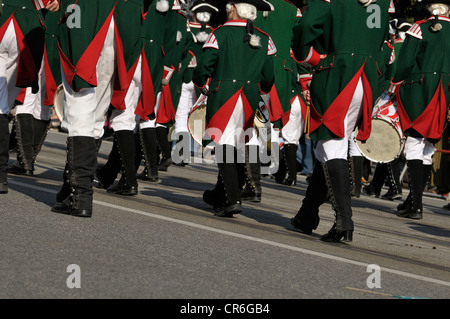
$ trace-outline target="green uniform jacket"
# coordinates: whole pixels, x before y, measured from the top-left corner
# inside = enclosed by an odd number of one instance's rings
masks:
[[[97,76],[96,67],[108,30],[113,15],[117,0],[62,0],[60,4],[60,10],[61,18],[59,34],[59,50],[63,71],[68,82],[72,89],[76,91],[83,88],[93,87],[97,87]]]
[[[164,66],[163,62],[164,54],[165,27],[172,14],[172,10],[164,11],[157,10],[157,0],[150,1],[145,0],[145,6],[147,9],[143,26],[141,32],[141,42],[143,43],[142,68],[142,87],[144,88],[138,105],[135,112],[141,119],[146,120],[155,118],[154,111],[156,100],[156,96],[160,89],[164,70]],[[169,1],[171,8],[173,5],[173,0]]]
[[[379,73],[379,80],[378,87],[377,91],[374,91],[375,97],[379,97],[383,93],[388,90],[391,81],[394,75],[393,70],[394,63],[396,59],[395,52],[393,45],[389,42],[385,41],[382,47],[377,64]]]
[[[277,49],[268,35],[255,27],[254,34],[260,37],[260,47],[251,47],[248,42],[243,41],[246,31],[246,20],[231,20],[213,31],[203,48],[203,53],[194,72],[193,81],[197,87],[209,86],[209,92],[207,102],[207,128],[218,129],[220,133],[224,131],[238,99],[241,94],[244,103],[245,121],[244,130],[253,126],[254,113],[261,99],[260,95],[270,92],[274,82],[274,63],[273,58]],[[213,136],[213,141],[218,142],[220,135]]]
[[[430,27],[435,18],[431,17],[430,19],[417,22],[407,33],[407,37],[402,47],[399,57],[396,74],[392,82],[391,92],[396,91],[398,110],[401,125],[405,135],[416,137],[423,137],[435,143],[440,140],[445,127],[447,110],[449,98],[450,60],[449,56],[450,48],[450,17],[439,17],[439,22],[442,26],[442,30],[435,32],[431,31]]]
[[[384,41],[388,35],[390,0],[378,0],[373,7],[365,8],[356,0],[309,0],[307,8],[299,25],[296,29],[293,48],[295,58],[306,66],[315,66],[311,86],[311,106],[310,133],[311,138],[317,140],[326,140],[345,136],[344,120],[360,77],[364,87],[363,112],[362,121],[359,126],[358,140],[367,140],[370,136],[372,108],[376,96],[373,92],[377,90],[379,74],[377,68],[377,59]],[[324,59],[320,60],[319,53],[328,55]]]
[[[172,125],[175,118],[175,115],[178,104],[180,98],[183,74],[184,69],[192,58],[187,59],[185,66],[183,67],[182,62],[188,55],[193,42],[193,37],[188,27],[188,19],[184,14],[178,11],[169,22],[169,26],[166,30],[164,46],[165,57],[163,62],[166,67],[170,67],[174,69],[169,84],[165,85],[162,92],[159,106],[156,118],[156,123],[161,124]]]
[[[40,10],[36,10],[31,0],[3,0],[3,13],[0,18],[0,42],[3,37],[9,25],[11,20],[14,21],[16,28],[16,35],[20,50],[17,74],[16,86],[21,88],[32,87],[37,91],[38,85],[38,74],[42,60],[44,48],[44,40],[45,34],[42,14]]]
[[[269,108],[271,121],[277,126],[281,128],[282,124],[279,120],[282,118],[284,113],[289,111],[291,107],[290,98],[292,76],[296,77],[296,63],[291,57],[291,49],[293,37],[293,29],[300,22],[301,12],[296,6],[288,1],[282,0],[271,0],[270,2],[274,7],[274,11],[268,13],[259,11],[255,22],[255,26],[270,35],[277,49],[277,53],[274,57],[275,81],[274,85],[270,93]]]
[[[61,66],[58,49],[59,12],[52,13],[51,11],[45,14],[45,25],[46,29],[45,36],[44,61],[44,67],[46,86],[46,93],[44,103],[44,105],[50,106],[54,104],[54,99],[58,86],[62,83],[61,74]]]
[[[204,40],[205,33],[209,38],[209,35],[213,30],[212,26],[206,25],[203,29],[201,24],[194,22],[190,22],[189,27],[192,33],[193,33],[197,40],[193,43],[191,51],[195,57],[195,64],[197,64],[197,61],[200,60],[203,50],[202,48],[207,38]],[[189,68],[184,72],[183,77],[183,82],[188,83],[192,80],[193,74],[195,67]],[[196,96],[199,97],[201,93],[197,88],[195,88]]]
[[[144,43],[141,40],[141,34],[144,21],[144,0],[118,0],[114,14],[116,29],[117,69],[116,79],[114,87],[114,92],[111,103],[116,109],[123,110],[127,107],[124,100],[135,73],[138,62],[143,50]]]

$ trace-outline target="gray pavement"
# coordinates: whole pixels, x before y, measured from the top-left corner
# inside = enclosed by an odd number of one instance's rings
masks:
[[[299,209],[307,186],[304,176],[298,175],[297,185],[292,187],[280,185],[268,177],[263,178],[263,199],[261,203],[244,203],[244,212],[232,218],[217,218],[201,198],[203,191],[212,187],[216,179],[216,166],[212,164],[191,164],[184,167],[170,166],[167,172],[160,172],[160,183],[139,182],[139,196],[129,197],[108,194],[104,189],[95,188],[93,218],[86,219],[57,214],[49,211],[61,183],[65,159],[65,134],[51,131],[39,156],[34,177],[9,176],[10,193],[0,196],[0,299],[157,299],[180,300],[246,300],[349,299],[404,299],[419,298],[446,299],[450,297],[450,211],[443,208],[446,200],[433,196],[424,197],[424,218],[420,220],[401,219],[394,214],[399,201],[388,201],[363,195],[352,200],[355,226],[354,241],[348,244],[321,243],[319,236],[329,230],[333,221],[333,210],[328,202],[320,210],[321,224],[310,236],[296,232],[289,222]],[[99,163],[105,163],[112,143],[104,141],[100,150]],[[179,306],[174,312],[183,311]]]

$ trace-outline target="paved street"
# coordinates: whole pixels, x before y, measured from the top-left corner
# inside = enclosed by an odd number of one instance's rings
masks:
[[[244,212],[232,218],[215,218],[210,207],[202,201],[202,191],[212,188],[218,175],[214,164],[191,164],[184,167],[170,166],[167,172],[160,172],[160,183],[140,182],[138,196],[130,197],[109,194],[103,189],[95,188],[94,217],[86,219],[53,213],[50,209],[61,183],[65,159],[65,134],[51,131],[38,158],[34,177],[9,176],[9,194],[0,196],[0,298],[15,299],[27,298],[62,299],[94,298],[181,299],[246,299],[250,300],[273,299],[387,299],[420,298],[445,299],[450,298],[450,211],[443,208],[445,199],[429,196],[424,197],[424,218],[420,220],[401,219],[395,215],[399,201],[388,201],[363,195],[353,200],[355,229],[353,242],[348,244],[321,243],[319,237],[330,229],[334,218],[330,203],[323,204],[320,211],[321,223],[311,236],[297,233],[290,224],[290,219],[298,211],[307,186],[304,176],[298,175],[297,186],[289,187],[278,184],[267,176],[263,178],[263,199],[261,203],[244,203]],[[112,143],[104,141],[99,154],[99,163],[105,163]],[[10,163],[16,158],[11,153]]]

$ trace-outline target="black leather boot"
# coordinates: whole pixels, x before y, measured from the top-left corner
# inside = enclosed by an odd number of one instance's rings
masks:
[[[241,199],[244,201],[261,202],[262,187],[261,186],[261,165],[259,153],[259,146],[255,145],[248,145],[245,147],[246,151],[245,158],[246,164],[245,162],[244,178],[245,178],[243,191],[242,189],[241,193]]]
[[[113,143],[107,162],[103,165],[98,165],[95,175],[98,183],[98,187],[105,189],[107,189],[113,184],[119,173],[121,169],[122,165],[121,161],[118,146],[118,142],[114,138]]]
[[[78,136],[73,137],[68,137],[68,152],[69,178],[71,190],[70,196],[64,200],[65,204],[70,207],[70,215],[80,217],[92,217],[93,197],[93,191],[92,184],[97,164],[97,146],[94,137]]]
[[[224,206],[226,202],[226,198],[225,189],[223,184],[223,180],[221,176],[219,170],[217,181],[214,188],[211,190],[206,190],[203,194],[202,199],[203,197],[204,202],[213,207],[213,210],[216,210]]]
[[[285,162],[286,162],[287,173],[288,173],[287,177],[282,183],[282,184],[290,186],[292,186],[296,185],[297,173],[297,160],[296,155],[298,147],[298,145],[294,144],[285,144],[283,148]]]
[[[327,201],[328,193],[328,189],[325,178],[322,165],[318,162],[316,162],[306,193],[301,206],[296,216],[291,219],[291,225],[305,234],[311,234],[318,226],[320,221],[319,214],[319,207]]]
[[[426,182],[429,176],[428,167],[426,168],[423,166],[429,166],[431,171],[431,165],[423,165],[423,160],[407,160],[410,193],[407,198],[406,203],[405,209],[400,209],[397,215],[401,217],[413,219],[422,219],[423,217],[422,197]]]
[[[129,130],[121,130],[115,132],[115,139],[117,140],[122,166],[122,175],[120,180],[116,183],[107,189],[107,192],[116,194],[127,195],[133,196],[138,194],[138,185],[136,176],[135,159],[136,152],[135,147],[135,137],[133,131]]]
[[[73,143],[73,138],[67,138],[67,157],[65,167],[63,173],[63,184],[60,190],[56,196],[56,203],[52,206],[51,211],[58,213],[67,214],[71,214],[71,196],[73,196],[74,189],[71,185],[71,181],[70,181],[73,171],[73,164],[71,164],[69,156],[69,148]],[[94,139],[95,149],[95,163],[97,163],[97,155],[101,145],[102,141],[101,139]],[[82,216],[83,217],[91,217],[89,216]],[[84,139],[88,139],[86,136]]]
[[[386,163],[377,163],[373,177],[373,178],[369,185],[363,187],[363,189],[362,189],[364,193],[370,196],[380,197],[381,190],[384,184],[386,177],[388,168]]]
[[[9,148],[10,140],[9,125],[8,116],[5,114],[0,114],[0,194],[4,194],[8,193],[7,172],[9,156]]]
[[[387,193],[381,196],[382,199],[392,200],[401,199],[402,197],[402,186],[400,180],[400,172],[399,161],[398,159],[394,159],[393,161],[387,164],[388,169],[387,171],[387,175],[389,179],[389,183],[390,185],[388,190]]]
[[[171,147],[168,138],[168,130],[166,127],[162,127],[158,126],[160,127],[156,127],[156,136],[158,144],[161,150],[162,156],[161,160],[158,166],[158,170],[161,171],[167,171],[168,168],[173,162],[171,158]]]
[[[33,118],[32,114],[16,114],[15,126],[16,124],[15,130],[17,141],[17,161],[8,169],[8,173],[19,175],[33,176],[34,167],[34,141]]]
[[[48,132],[50,128],[50,120],[39,120],[33,117],[33,122],[34,140],[33,147],[34,155],[33,162],[36,162],[37,157],[41,150],[47,136]]]
[[[359,198],[361,193],[362,183],[363,167],[364,157],[362,156],[352,156],[349,160],[350,171],[351,181],[351,196],[354,197]]]
[[[226,202],[224,206],[216,209],[215,215],[221,217],[231,217],[235,214],[242,213],[241,198],[241,189],[240,189],[236,155],[236,151],[234,147],[229,145],[220,145],[215,147],[215,156],[223,183],[226,195]]]
[[[322,164],[323,166],[325,178],[327,182],[330,198],[335,214],[336,219],[334,225],[327,234],[321,236],[321,241],[336,242],[344,241],[351,242],[354,228],[354,225],[352,219],[352,213],[350,187],[350,175],[348,169],[348,161],[344,159],[332,159]]]
[[[143,172],[139,176],[138,174],[138,179],[147,180],[151,182],[156,182],[159,180],[158,173],[158,147],[155,128],[146,128],[139,130],[139,134],[141,147],[144,158],[145,164],[145,168]]]

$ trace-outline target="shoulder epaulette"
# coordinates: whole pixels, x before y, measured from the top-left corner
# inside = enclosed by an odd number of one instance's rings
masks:
[[[406,33],[406,34],[421,40],[423,37],[421,29],[421,24],[425,23],[428,20],[423,20],[416,22]]]

